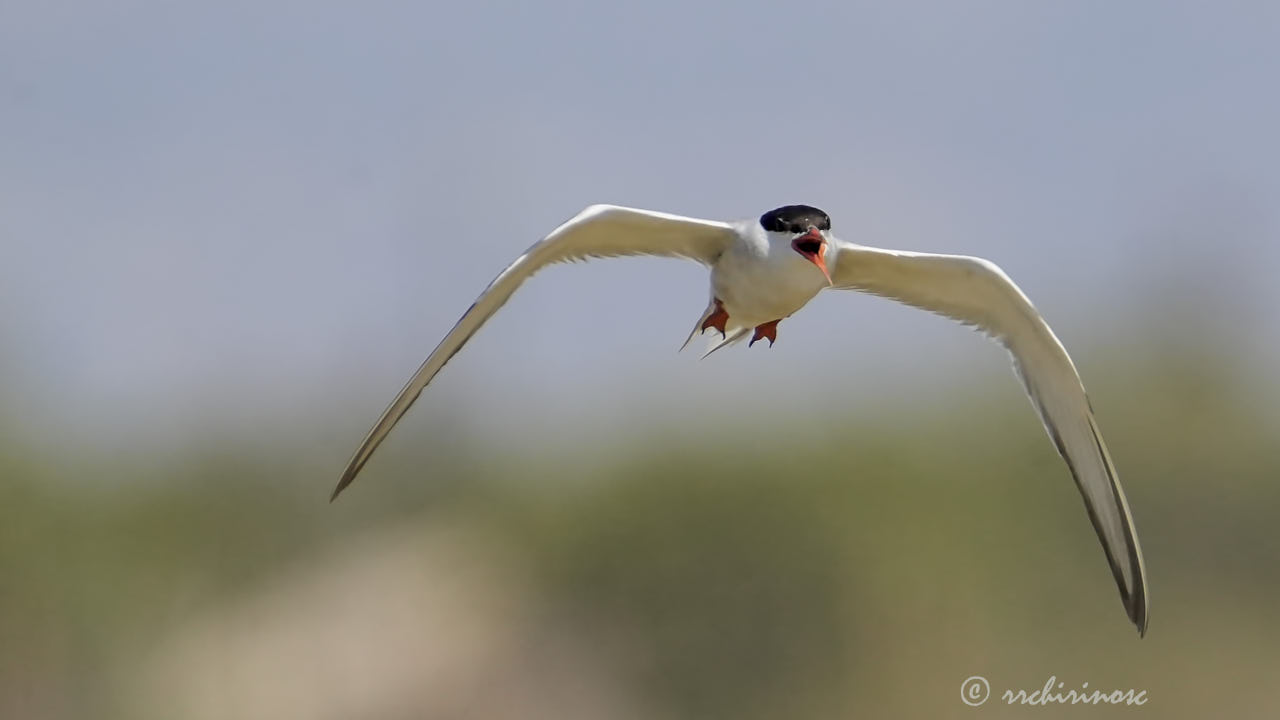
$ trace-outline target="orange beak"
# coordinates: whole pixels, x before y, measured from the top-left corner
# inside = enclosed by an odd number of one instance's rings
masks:
[[[833,284],[830,274],[825,262],[827,243],[817,228],[810,228],[807,233],[793,240],[793,249],[814,264],[825,275],[829,285]]]

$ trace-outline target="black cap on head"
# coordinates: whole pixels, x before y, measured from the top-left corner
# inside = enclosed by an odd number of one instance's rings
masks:
[[[771,210],[760,217],[760,224],[766,230],[776,232],[786,232],[801,233],[805,232],[811,227],[815,227],[821,230],[830,230],[831,224],[829,216],[821,210],[811,206],[803,205],[790,205]]]

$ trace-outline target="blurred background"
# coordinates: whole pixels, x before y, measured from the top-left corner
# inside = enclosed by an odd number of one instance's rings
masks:
[[[1023,716],[995,699],[973,711],[957,697],[964,678],[983,674],[994,689],[1138,688],[1159,717],[1274,717],[1280,641],[1279,436],[1280,272],[1280,11],[1275,3],[706,3],[88,2],[0,2],[0,718],[769,718]],[[1035,301],[1076,359],[1128,493],[1150,570],[1151,629],[1141,641],[1128,622],[1080,498],[997,347],[960,326],[874,298],[830,292],[783,324],[776,348],[731,349],[706,360],[674,352],[705,304],[706,272],[693,264],[639,258],[549,269],[531,282],[438,379],[339,503],[326,500],[348,456],[380,411],[485,284],[526,246],[586,205],[603,201],[726,220],[801,201],[827,210],[839,236],[866,244],[978,255],[998,261]],[[1045,718],[1135,713],[1135,708],[1038,707]]]

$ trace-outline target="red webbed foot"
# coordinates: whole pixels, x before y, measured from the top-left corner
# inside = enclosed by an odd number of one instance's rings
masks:
[[[704,332],[708,329],[713,329],[717,330],[721,333],[722,337],[726,337],[726,327],[729,317],[720,300],[714,300],[715,310],[710,314],[702,324],[700,328],[700,332]]]
[[[749,344],[749,347],[759,340],[763,339],[767,339],[771,348],[776,339],[777,326],[781,319],[765,323],[755,327],[753,336]]]

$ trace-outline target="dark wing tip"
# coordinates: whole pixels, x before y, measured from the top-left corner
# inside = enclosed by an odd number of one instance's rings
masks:
[[[1136,627],[1140,638],[1144,637],[1147,632],[1149,611],[1146,589],[1145,577],[1137,577],[1135,584],[1135,591],[1131,597],[1126,597],[1126,607],[1129,617]],[[1132,567],[1137,568],[1141,566],[1131,558]]]
[[[1112,559],[1108,550],[1108,558],[1111,562],[1116,580],[1120,588],[1128,617],[1135,624],[1140,638],[1145,636],[1148,624],[1148,598],[1145,569],[1130,511],[1116,475],[1113,463],[1099,432],[1095,421],[1090,414],[1090,426],[1098,453],[1102,460],[1111,484],[1112,496],[1125,530],[1126,546],[1126,559],[1132,583],[1131,589],[1125,585],[1118,563],[1118,558]],[[1095,527],[1106,549],[1106,543],[1092,508],[1090,508],[1091,519],[1095,520]]]
[[[332,503],[338,496],[349,484],[349,480],[344,477],[337,485],[330,495],[329,502]]]
[[[1145,637],[1148,624],[1148,618],[1146,605],[1144,601],[1140,600],[1129,609],[1129,617],[1136,627],[1140,638]]]
[[[1124,528],[1126,558],[1132,584],[1126,582],[1120,559],[1108,542],[1101,519],[1086,493],[1078,470],[1055,427],[1046,421],[1046,430],[1068,468],[1077,486],[1081,489],[1087,513],[1100,541],[1118,587],[1127,616],[1136,627],[1140,638],[1145,636],[1148,623],[1148,605],[1145,570],[1128,506],[1116,476],[1115,469],[1094,420],[1090,415],[1089,422],[1097,453],[1102,460],[1104,469],[1110,482],[1112,497]]]
[[[330,496],[329,501],[331,503],[352,483],[362,466],[363,462],[358,463],[353,461],[346,469]]]

